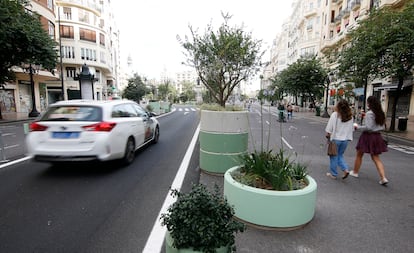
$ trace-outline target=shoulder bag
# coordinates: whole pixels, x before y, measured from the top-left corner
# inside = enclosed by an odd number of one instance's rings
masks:
[[[331,137],[328,141],[327,155],[330,156],[334,156],[338,155],[336,142],[332,140],[331,141]],[[334,134],[336,130],[336,126],[337,122],[338,119],[336,119],[334,128],[332,133],[331,134],[332,137],[333,135]]]

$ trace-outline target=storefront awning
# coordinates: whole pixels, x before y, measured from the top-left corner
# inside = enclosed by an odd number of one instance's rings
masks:
[[[391,84],[386,84],[376,87],[374,87],[374,91],[385,90],[396,90],[398,88],[398,84],[393,83]],[[404,83],[402,87],[403,88],[408,87],[412,85],[412,83]]]
[[[362,87],[358,88],[354,88],[353,91],[355,95],[356,96],[360,96],[364,95],[364,88]]]

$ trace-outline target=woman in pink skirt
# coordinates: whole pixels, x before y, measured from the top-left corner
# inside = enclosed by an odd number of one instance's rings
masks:
[[[355,126],[355,128],[363,130],[356,147],[357,151],[355,160],[354,165],[354,169],[348,174],[354,177],[358,177],[359,170],[361,166],[362,160],[364,153],[369,153],[374,163],[379,174],[380,178],[379,184],[384,186],[389,182],[385,176],[384,166],[379,156],[383,152],[388,152],[387,146],[384,141],[380,132],[385,129],[385,122],[386,120],[384,111],[382,109],[380,102],[376,97],[370,96],[367,100],[367,104],[370,110],[366,113],[365,120],[365,125],[361,126]]]

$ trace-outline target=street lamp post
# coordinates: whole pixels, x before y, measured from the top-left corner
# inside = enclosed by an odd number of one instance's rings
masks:
[[[326,89],[326,94],[325,101],[324,112],[322,116],[320,117],[325,118],[329,118],[330,116],[328,112],[328,103],[329,89],[330,81],[331,81],[330,79],[331,73],[329,73],[326,78],[326,84],[327,82]]]
[[[260,94],[260,105],[261,123],[261,151],[263,152],[263,145],[264,140],[263,131],[263,75],[260,75],[260,91],[259,96]]]
[[[30,62],[28,69],[27,67],[27,69],[29,72],[30,79],[31,93],[32,105],[32,109],[28,115],[30,117],[35,117],[39,116],[40,113],[37,111],[36,106],[35,92],[34,85],[34,81],[33,76],[36,71],[37,73],[37,66],[35,70],[31,63]]]

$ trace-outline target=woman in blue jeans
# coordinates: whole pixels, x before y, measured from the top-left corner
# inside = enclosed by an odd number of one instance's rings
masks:
[[[336,143],[338,151],[336,156],[330,156],[330,164],[329,171],[326,175],[335,180],[338,176],[337,167],[339,167],[343,172],[342,180],[343,179],[347,178],[349,174],[349,167],[344,158],[343,155],[347,147],[349,141],[353,140],[353,133],[354,129],[353,122],[353,117],[351,108],[346,100],[340,100],[337,104],[333,113],[332,113],[325,129],[326,133],[326,138]]]

